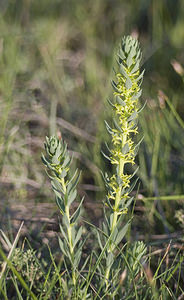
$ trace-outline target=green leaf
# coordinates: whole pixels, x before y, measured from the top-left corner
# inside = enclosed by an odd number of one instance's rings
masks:
[[[130,78],[128,77],[125,83],[125,85],[126,89],[130,89],[132,86],[132,82]]]
[[[112,80],[111,82],[112,86],[116,92],[120,93],[120,92],[115,82]]]
[[[126,57],[122,49],[120,47],[118,55],[123,61]]]
[[[137,118],[137,111],[134,111],[131,115],[127,120],[128,122],[133,120]]]
[[[51,137],[49,145],[50,147],[49,146],[50,150],[49,148],[50,151],[49,151],[53,156],[55,153],[56,149],[58,145],[58,141],[59,142],[54,135],[53,137]]]
[[[135,198],[133,197],[129,198],[127,201],[127,198],[122,198],[120,202],[120,211],[124,211],[125,209],[129,207],[132,202],[132,200]]]
[[[47,160],[43,153],[41,155],[42,162],[48,167],[50,167],[49,161]]]
[[[140,87],[143,81],[143,77],[139,80],[138,85]]]
[[[105,183],[108,184],[109,180],[108,174],[106,173],[103,174],[102,170],[101,173],[101,174]]]
[[[145,70],[143,70],[139,76],[135,79],[136,82],[140,80],[143,76],[145,72]]]
[[[123,65],[121,63],[119,66],[120,73],[126,78],[128,78],[128,75]]]
[[[140,145],[144,138],[144,135],[140,140],[135,146],[134,151],[135,149],[134,153],[135,157],[137,155],[139,148]]]
[[[109,147],[106,141],[105,144],[105,145],[110,154],[112,154],[112,152]]]
[[[124,207],[124,208],[128,208],[132,202],[134,198],[135,197],[131,197],[130,200],[129,198]]]
[[[76,177],[73,183],[71,182],[72,183],[68,184],[67,189],[67,193],[70,194],[76,187],[78,183],[81,173],[82,172],[79,172]]]
[[[129,122],[128,125],[131,130],[136,128],[138,124],[138,118],[135,119],[131,121],[130,120],[130,124]]]
[[[142,90],[141,90],[132,96],[132,100],[136,100],[137,99],[141,96],[142,92]]]
[[[111,213],[110,216],[109,220],[110,218],[110,228],[112,228],[113,218],[113,213]]]
[[[132,59],[136,54],[136,50],[135,46],[133,47],[132,47],[129,55],[131,55]],[[135,40],[134,39],[134,41],[135,41]]]
[[[139,67],[139,61],[137,61],[135,65],[131,71],[131,75],[132,74],[138,71]]]
[[[104,120],[106,127],[107,131],[112,135],[113,133],[112,129],[109,125],[106,120]]]
[[[121,128],[118,124],[115,118],[113,118],[113,121],[116,128],[119,132],[123,133],[122,129]]]
[[[71,217],[71,224],[74,224],[77,220],[80,214],[80,210],[83,202],[84,201],[84,197],[83,197],[79,205],[76,210]]]
[[[44,144],[48,143],[46,144],[49,144],[49,137],[46,136],[46,143],[44,143]]]
[[[58,145],[56,149],[55,155],[58,157],[60,157],[62,153],[62,149],[60,141],[59,143],[58,141]]]
[[[52,164],[59,165],[60,161],[58,157],[55,155],[52,157]]]
[[[69,207],[76,198],[77,194],[77,190],[75,188],[74,191],[69,194],[68,197],[68,205]]]
[[[62,185],[61,184],[56,177],[51,181],[51,184],[54,190],[59,191],[57,192],[62,192],[64,194]]]
[[[59,224],[60,230],[68,246],[69,246],[68,238],[64,230],[63,229],[61,224]]]
[[[65,157],[67,150],[67,146],[66,142],[64,142],[62,148],[62,157]]]
[[[116,98],[117,103],[123,106],[127,105],[126,104],[126,102],[122,100],[122,98],[121,97],[117,95]]]
[[[127,61],[126,61],[128,69],[130,68],[130,67],[133,63],[133,58],[131,52],[131,50],[127,58]]]
[[[146,100],[142,107],[138,110],[138,113],[140,113],[145,107],[147,103],[147,102]]]
[[[64,168],[69,164],[70,160],[70,158],[68,154],[65,158],[63,163],[62,166]]]
[[[0,229],[0,232],[3,238],[3,239],[7,245],[9,249],[11,249],[13,245],[8,238],[4,232]]]
[[[128,53],[130,50],[130,45],[127,41],[126,39],[126,43],[124,49],[127,54],[128,54]]]
[[[81,237],[82,233],[82,229],[84,228],[80,227],[78,231],[75,239],[73,244],[73,248],[75,248],[75,246],[76,246],[78,242]]]
[[[53,189],[55,194],[56,198],[63,199],[61,198],[65,196],[63,195],[61,195],[63,194],[59,191],[55,189]]]
[[[125,189],[123,188],[122,187],[121,196],[124,196],[125,193]]]
[[[63,170],[59,176],[61,178],[67,177],[66,176],[67,174],[66,170]]]
[[[138,177],[131,185],[127,190],[126,192],[129,194],[130,193],[131,193],[134,188],[136,184],[139,179]]]
[[[141,52],[140,48],[137,52],[137,54],[135,59],[136,61],[140,59],[141,56]]]
[[[129,179],[132,179],[135,175],[139,169],[139,166],[138,166]]]
[[[98,230],[96,230],[96,231],[98,242],[99,245],[101,250],[103,250],[103,248],[102,244]]]
[[[71,182],[72,184],[72,182],[76,176],[78,172],[78,169],[76,169],[72,177],[68,183],[67,185],[69,185]]]
[[[101,150],[102,155],[108,160],[111,161],[110,157],[108,156]]]
[[[130,224],[130,221],[128,222],[127,223],[118,233],[115,241],[116,246],[117,245],[118,247],[118,245],[122,240],[127,232],[128,228]]]
[[[128,153],[130,149],[129,146],[129,145],[127,142],[122,149],[122,154],[124,155]]]
[[[106,219],[107,224],[106,225],[103,221],[103,225],[101,226],[103,226],[103,230],[106,235],[109,236],[110,234],[109,228],[107,227],[109,227],[109,223],[107,218],[105,215]]]
[[[80,247],[75,254],[74,261],[73,266],[74,264],[74,268],[77,268],[79,264],[81,258],[82,250]]]
[[[111,99],[107,99],[108,102],[114,109],[115,105],[109,100]]]
[[[55,177],[50,175],[47,170],[45,170],[48,177],[52,180],[56,179],[55,178]]]
[[[108,197],[106,195],[106,200],[107,204],[111,209],[112,211],[113,209],[113,208]]]
[[[64,200],[63,202],[62,198],[56,196],[56,203],[60,210],[63,216],[65,208],[64,204]]]
[[[118,229],[119,228],[115,227],[113,233],[111,235],[111,240],[114,244],[115,243],[118,233]],[[112,227],[112,224],[111,225]]]
[[[72,216],[71,220],[71,224],[75,224],[77,221],[80,215],[81,209],[81,207],[79,207]]]
[[[61,250],[65,256],[68,256],[66,250],[65,252],[64,244],[60,237],[58,237],[59,245]]]

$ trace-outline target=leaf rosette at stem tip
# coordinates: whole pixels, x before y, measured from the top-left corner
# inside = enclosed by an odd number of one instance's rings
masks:
[[[63,178],[68,174],[66,173],[68,173],[72,158],[70,158],[70,157],[67,150],[67,144],[61,140],[54,136],[49,137],[51,138],[46,137],[46,142],[44,143],[46,154],[46,158],[42,153],[42,160],[52,175],[48,174],[48,175],[52,180],[54,177]]]
[[[49,137],[51,138],[46,137],[46,141],[44,144],[46,153],[45,157],[42,153],[42,160],[46,167],[46,172],[48,176],[51,180],[52,187],[56,197],[56,202],[65,220],[68,220],[69,224],[73,219],[69,217],[69,210],[70,206],[77,196],[77,192],[76,187],[79,180],[80,174],[77,169],[73,175],[69,174],[71,162],[72,159],[69,154],[67,148],[67,143],[54,136]],[[67,219],[64,217],[67,212]]]

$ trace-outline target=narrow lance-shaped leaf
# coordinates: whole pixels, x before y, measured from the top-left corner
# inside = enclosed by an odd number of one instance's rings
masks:
[[[77,190],[76,189],[68,195],[68,205],[70,206],[72,203],[76,198],[77,194]]]
[[[128,228],[130,224],[130,220],[129,223],[128,221],[126,225],[124,225],[124,227],[118,232],[115,242],[116,246],[120,245],[119,244],[122,240],[127,232]]]
[[[68,183],[67,189],[67,193],[70,194],[76,187],[76,186],[78,183],[81,173],[82,172],[79,172],[76,177],[74,181],[73,180],[73,184],[71,181],[69,185]]]
[[[130,78],[127,78],[125,83],[125,87],[129,90],[132,86],[132,82]]]
[[[82,227],[80,227],[77,233],[76,237],[74,241],[73,245],[74,249],[80,239],[82,234]]]
[[[111,83],[113,87],[116,92],[120,92],[115,82],[112,80]]]
[[[78,218],[80,214],[80,210],[83,202],[84,201],[84,197],[83,197],[79,205],[76,210],[71,217],[71,224],[76,222],[76,221]]]
[[[108,160],[111,161],[110,157],[108,156],[101,150],[102,155]]]

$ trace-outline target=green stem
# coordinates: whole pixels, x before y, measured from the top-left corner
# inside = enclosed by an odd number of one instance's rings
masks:
[[[114,148],[111,152],[112,155],[110,160],[112,164],[116,164],[117,168],[116,174],[111,177],[109,181],[109,194],[110,194],[107,205],[111,207],[112,211],[110,217],[109,236],[107,243],[106,254],[107,254],[105,275],[106,293],[108,292],[109,286],[109,279],[112,275],[111,268],[115,259],[115,250],[116,246],[115,243],[120,243],[118,236],[115,236],[116,230],[118,234],[118,225],[124,212],[121,208],[121,200],[128,198],[128,187],[131,176],[125,173],[125,166],[127,163],[134,164],[136,149],[134,143],[130,136],[137,133],[137,111],[138,109],[137,104],[140,93],[140,87],[143,76],[143,71],[140,75],[139,67],[141,58],[141,53],[138,42],[130,36],[124,39],[123,37],[118,56],[118,63],[121,71],[116,74],[117,82],[112,84],[114,89],[115,102],[113,106],[116,116],[117,122],[115,122],[116,128],[112,129],[112,133],[107,125],[107,130],[111,133],[112,137],[113,147]],[[113,207],[108,202],[114,201]],[[110,297],[113,297],[112,292]]]
[[[74,286],[76,285],[76,276],[73,265],[74,261],[74,251],[72,237],[72,227],[70,221],[70,216],[69,207],[67,204],[65,207],[65,211],[68,221],[69,225],[67,229],[68,239],[70,251],[72,263],[72,278]],[[63,179],[62,177],[61,182],[63,189],[64,193],[66,193],[66,186],[64,178]]]
[[[113,232],[116,226],[118,218],[118,210],[119,204],[121,200],[121,198],[122,186],[120,186],[116,194],[115,205],[114,204],[113,220],[111,230],[111,232]],[[125,162],[123,158],[120,158],[119,165],[119,177],[121,177],[123,175],[124,171],[124,166],[126,162]],[[122,144],[122,149],[125,145],[127,140],[127,133],[123,135]],[[125,132],[127,132],[127,124],[126,122],[125,128]]]
[[[113,215],[113,219],[111,229],[111,234],[113,233],[117,225],[118,217],[118,212],[119,204],[121,200],[122,186],[119,186],[118,190],[117,190],[114,207]],[[118,174],[120,178],[123,175],[124,171],[124,167],[126,162],[125,161],[123,158],[120,158],[119,165],[119,170]],[[106,268],[105,276],[106,286],[106,290],[108,287],[108,281],[110,273],[110,266]],[[123,135],[122,144],[122,149],[125,145],[127,140],[127,133]],[[109,252],[111,248],[112,243],[109,243],[109,247],[107,248],[107,252]],[[125,132],[127,132],[127,124],[126,122],[125,128]]]

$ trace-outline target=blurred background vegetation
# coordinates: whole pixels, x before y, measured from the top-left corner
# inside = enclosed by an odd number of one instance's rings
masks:
[[[92,221],[101,217],[100,204],[105,196],[105,192],[100,170],[110,172],[110,166],[100,153],[109,138],[105,130],[104,121],[110,118],[107,99],[112,93],[110,81],[113,77],[113,66],[115,66],[115,54],[122,36],[132,34],[138,37],[143,51],[143,66],[146,70],[143,85],[142,105],[148,101],[139,118],[140,132],[138,140],[144,135],[137,160],[140,180],[138,198],[151,197],[170,196],[170,200],[138,201],[135,208],[136,217],[134,222],[135,234],[165,233],[170,234],[178,229],[175,214],[180,210],[180,223],[184,222],[181,217],[183,204],[184,160],[183,116],[184,110],[184,72],[182,66],[184,66],[184,1],[180,0],[87,0],[51,0],[34,1],[30,0],[0,0],[0,175],[0,185],[1,211],[6,216],[8,206],[22,204],[26,206],[30,203],[54,203],[54,198],[40,159],[45,137],[58,131],[67,142],[74,157],[74,165],[81,169],[80,194],[85,196],[85,204]],[[147,221],[150,225],[148,230]]]

